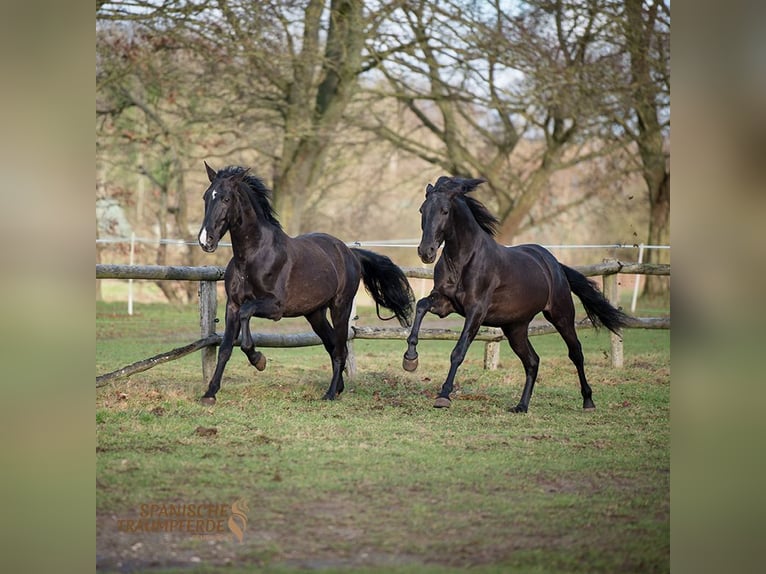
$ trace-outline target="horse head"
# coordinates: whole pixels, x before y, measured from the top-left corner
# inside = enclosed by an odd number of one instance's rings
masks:
[[[239,200],[238,187],[250,169],[243,170],[233,175],[221,176],[205,162],[206,171],[211,184],[205,192],[203,196],[205,207],[204,217],[198,239],[200,245],[205,252],[214,252],[223,236],[228,231],[231,219],[232,210]]]
[[[474,189],[487,180],[440,176],[434,187],[429,183],[426,187],[426,198],[420,208],[422,236],[417,252],[424,263],[432,263],[436,258],[436,253],[451,229],[450,223],[452,210],[455,198],[460,197]]]

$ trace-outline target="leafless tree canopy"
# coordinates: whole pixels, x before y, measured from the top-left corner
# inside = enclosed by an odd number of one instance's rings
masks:
[[[194,237],[202,158],[222,165],[247,162],[271,185],[280,219],[291,235],[321,227],[324,216],[342,220],[391,206],[386,194],[419,194],[426,182],[423,173],[480,176],[488,179],[483,198],[501,218],[500,240],[507,241],[586,205],[601,205],[616,197],[631,178],[643,180],[648,225],[636,242],[666,243],[669,239],[669,3],[661,1],[633,0],[530,1],[410,0],[271,0],[255,3],[238,0],[201,0],[190,2],[135,0],[124,2],[97,2],[97,161],[102,195],[120,196],[133,217],[155,227],[162,236]],[[189,248],[185,263],[195,263],[196,250]],[[393,222],[380,215],[381,225]]]

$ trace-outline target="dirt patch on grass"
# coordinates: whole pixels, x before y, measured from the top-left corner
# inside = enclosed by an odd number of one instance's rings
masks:
[[[539,545],[541,540],[526,536],[521,532],[511,534],[507,524],[503,536],[498,539],[489,538],[483,542],[461,533],[461,527],[494,519],[487,513],[456,513],[445,505],[436,518],[422,515],[422,505],[440,505],[439,498],[416,488],[403,490],[371,491],[362,487],[358,492],[307,501],[296,492],[292,504],[264,496],[250,505],[247,524],[241,543],[227,527],[226,532],[201,534],[186,532],[131,532],[128,528],[141,518],[140,511],[123,514],[97,514],[97,569],[101,571],[133,572],[146,569],[198,566],[282,566],[311,570],[363,567],[391,567],[428,564],[463,566],[496,562],[505,558],[514,549]]]
[[[550,523],[541,528],[541,519],[526,514],[522,501],[532,490],[552,499],[559,496],[599,497],[606,488],[631,491],[638,486],[630,480],[614,476],[584,481],[575,475],[541,475],[532,483],[508,488],[504,495],[520,501],[518,514],[495,513],[491,508],[454,509],[438,492],[425,491],[417,486],[379,489],[360,486],[357,491],[312,499],[306,493],[295,492],[288,496],[263,494],[249,505],[246,528],[241,542],[227,527],[225,532],[208,534],[184,532],[128,532],[124,521],[139,518],[139,513],[97,515],[97,570],[123,572],[205,565],[209,568],[244,567],[281,567],[299,570],[333,570],[369,567],[390,568],[430,565],[460,568],[508,562],[518,552],[566,552],[600,542],[598,532],[609,533],[608,521],[623,523],[637,519],[629,510],[601,514],[598,518],[602,523],[595,532],[590,525],[583,533],[557,527],[557,513],[567,511],[548,509]],[[668,520],[666,515],[656,519]]]

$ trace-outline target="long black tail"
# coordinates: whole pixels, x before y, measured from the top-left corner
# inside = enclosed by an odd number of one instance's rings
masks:
[[[394,317],[385,318],[380,315],[380,305],[392,311],[402,326],[410,326],[415,298],[407,278],[398,266],[393,263],[388,257],[363,249],[353,248],[352,251],[360,262],[362,267],[362,279],[368,292],[376,303],[376,310],[379,318],[386,320]]]
[[[629,323],[630,317],[612,305],[600,291],[595,283],[577,271],[565,265],[561,264],[573,293],[579,297],[585,309],[587,316],[596,328],[602,325],[611,331],[617,334],[619,329]]]

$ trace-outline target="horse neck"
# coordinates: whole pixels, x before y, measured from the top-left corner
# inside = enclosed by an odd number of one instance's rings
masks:
[[[235,258],[244,261],[248,254],[263,248],[273,249],[280,237],[286,235],[280,228],[265,220],[263,216],[257,212],[247,199],[240,198],[241,216],[234,219],[230,224],[229,230],[232,242],[232,248]]]
[[[471,256],[486,240],[489,236],[479,225],[467,205],[462,202],[455,202],[450,217],[450,231],[445,237],[444,255],[450,259],[457,261],[464,260]]]

